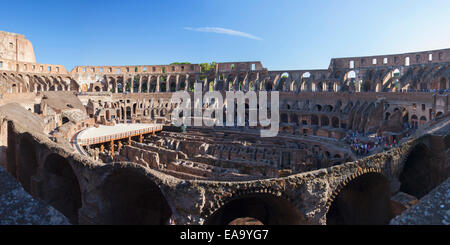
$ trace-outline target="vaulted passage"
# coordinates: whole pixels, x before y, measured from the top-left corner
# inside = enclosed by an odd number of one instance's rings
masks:
[[[418,198],[421,198],[439,184],[442,178],[438,177],[442,174],[437,164],[433,164],[433,156],[428,147],[423,144],[419,144],[413,149],[406,159],[405,165],[399,179],[401,183],[400,191],[410,194]],[[445,170],[442,171],[445,173]]]
[[[212,214],[205,222],[206,225],[216,225],[243,224],[239,221],[246,220],[252,220],[252,223],[258,224],[261,223],[267,225],[297,225],[303,223],[304,219],[295,206],[287,200],[281,198],[270,194],[251,194],[231,201]]]
[[[390,189],[389,180],[381,174],[375,173],[369,173],[358,177],[347,184],[333,201],[327,214],[327,225],[377,225],[388,224],[391,218],[390,197]]]
[[[126,225],[159,225],[168,224],[168,221],[172,214],[170,207],[158,186],[151,180],[142,174],[137,172],[132,169],[120,169],[113,172],[105,182],[101,195],[102,203],[102,208],[100,211],[99,222],[103,224]]]
[[[78,210],[81,206],[81,193],[78,180],[68,160],[57,154],[52,154],[46,158],[44,165],[44,171],[42,191],[40,197],[63,214],[70,220],[72,224],[78,224]]]
[[[38,165],[36,158],[36,153],[34,148],[35,146],[31,142],[28,137],[24,137],[20,142],[20,148],[19,159],[17,169],[17,178],[21,183],[23,187],[27,192],[31,193],[31,178],[35,175],[37,171]]]

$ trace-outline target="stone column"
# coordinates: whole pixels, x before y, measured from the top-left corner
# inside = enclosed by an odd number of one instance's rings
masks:
[[[203,88],[203,91],[209,91],[208,77],[206,76],[203,83],[204,84]]]
[[[241,90],[245,91],[248,91],[249,89],[249,73],[246,73],[244,78],[243,85],[243,89]]]
[[[159,92],[160,88],[160,75],[157,75],[156,83],[156,87],[155,92]]]
[[[254,85],[255,86],[254,89],[255,92],[258,92],[260,89],[260,73],[258,72],[257,71]]]
[[[140,76],[139,80],[139,84],[138,93],[142,93],[142,86],[143,76]]]
[[[186,74],[185,81],[185,86],[184,91],[188,91],[189,87],[189,74]]]
[[[179,84],[179,80],[180,76],[178,73],[176,76],[176,91],[178,91],[180,89]]]
[[[170,81],[171,75],[167,75],[166,82],[166,92],[170,92]]]

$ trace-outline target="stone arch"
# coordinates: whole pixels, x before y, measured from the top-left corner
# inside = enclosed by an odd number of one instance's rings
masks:
[[[168,224],[169,219],[172,215],[171,209],[164,195],[156,183],[142,171],[136,168],[127,167],[125,168],[121,167],[112,171],[106,179],[100,190],[100,199],[103,207],[99,212],[99,223],[103,224],[156,225]]]
[[[314,115],[311,115],[311,125],[319,125],[319,120],[318,116]]]
[[[361,172],[351,177],[344,182],[344,186],[340,186],[333,194],[327,205],[329,208],[326,216],[328,225],[349,225],[388,224],[392,216],[390,204],[390,186],[389,179],[375,171],[371,171],[364,174]]]
[[[334,116],[333,118],[332,116],[332,127],[335,128],[339,128],[339,118]]]
[[[251,194],[238,195],[237,197],[233,197],[227,202],[215,211],[213,214],[206,218],[205,223],[207,225],[226,225],[231,223],[237,219],[244,218],[252,218],[257,220],[266,225],[297,225],[305,223],[305,219],[298,209],[294,206],[292,202],[282,197],[280,197],[270,193],[249,193]]]
[[[444,90],[448,89],[447,84],[447,79],[444,77],[442,77],[439,82],[439,88],[440,90]]]
[[[329,126],[329,118],[327,116],[323,115],[321,117],[321,126]]]
[[[68,123],[70,120],[69,121],[68,117],[64,116],[63,118],[62,116],[62,124]]]
[[[400,191],[407,193],[416,197],[421,198],[439,184],[442,177],[442,171],[437,164],[433,164],[433,155],[429,148],[423,143],[419,143],[419,144],[415,146],[406,158],[402,171],[399,177],[399,180],[401,184]]]
[[[21,183],[23,187],[27,192],[32,193],[31,186],[31,179],[37,172],[38,166],[37,157],[33,141],[29,135],[24,135],[20,141],[19,153],[19,157],[16,171],[17,171],[16,175],[18,179]]]
[[[282,123],[288,123],[289,121],[289,117],[287,113],[282,113],[280,118]]]
[[[132,118],[132,108],[129,106],[127,106],[126,109],[126,117],[124,117],[124,119],[129,120],[133,119]]]
[[[46,159],[44,163],[44,168],[42,186],[39,197],[58,210],[70,220],[72,224],[78,224],[78,211],[82,204],[81,193],[78,179],[68,159],[65,158],[55,153],[51,153]]]

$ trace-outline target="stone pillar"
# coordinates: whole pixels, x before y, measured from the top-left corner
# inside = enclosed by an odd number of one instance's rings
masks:
[[[139,80],[139,84],[138,93],[142,93],[142,86],[143,76],[140,76]]]
[[[166,92],[170,92],[170,77],[172,76],[168,75],[166,79]]]
[[[150,93],[150,87],[152,76],[150,75],[148,75],[147,84],[147,93]]]
[[[160,75],[157,75],[156,86],[156,90],[155,88],[156,92],[159,92],[160,88]]]
[[[189,89],[189,74],[186,74],[185,81],[185,86],[184,91],[188,91]]]
[[[133,75],[131,75],[130,78],[131,79],[130,84],[130,92],[133,93],[134,93],[134,82],[135,78],[134,80],[135,76]]]
[[[179,80],[180,76],[178,73],[176,76],[176,91],[178,91],[180,89],[179,84]]]
[[[243,89],[241,90],[245,91],[247,90],[248,92],[249,84],[249,73],[246,73],[245,77],[244,78],[243,85]]]
[[[217,83],[217,75],[214,79],[213,84],[213,91],[216,91]]]
[[[260,89],[260,81],[261,83],[260,78],[260,73],[258,72],[257,71],[254,85],[255,86],[254,89],[255,92],[258,92]]]

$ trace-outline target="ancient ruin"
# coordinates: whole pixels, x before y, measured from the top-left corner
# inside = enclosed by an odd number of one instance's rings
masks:
[[[328,68],[317,70],[293,70],[269,71],[259,61],[215,63],[207,70],[200,64],[177,63],[166,65],[112,66],[77,66],[68,72],[63,65],[37,64],[32,43],[20,34],[0,32],[0,181],[11,184],[0,190],[0,201],[28,202],[14,207],[24,216],[22,220],[8,218],[13,211],[0,208],[0,223],[143,224],[290,224],[295,225],[448,223],[449,196],[439,206],[446,219],[419,217],[421,204],[430,208],[437,193],[448,189],[450,146],[449,94],[450,90],[450,49],[365,57],[332,58]],[[202,84],[203,92],[216,91],[221,94],[233,91],[279,91],[280,106],[269,110],[279,109],[279,131],[277,137],[261,138],[258,131],[265,126],[248,124],[249,102],[245,102],[246,126],[201,126],[177,127],[172,124],[172,112],[180,105],[170,100],[175,91],[186,91],[192,97],[195,83]],[[45,210],[41,221],[28,220],[23,210],[28,206]],[[224,101],[224,112],[235,106],[234,101]],[[215,102],[200,104],[203,110],[217,106]],[[194,115],[180,115],[191,120]],[[20,182],[21,188],[11,177]]]

